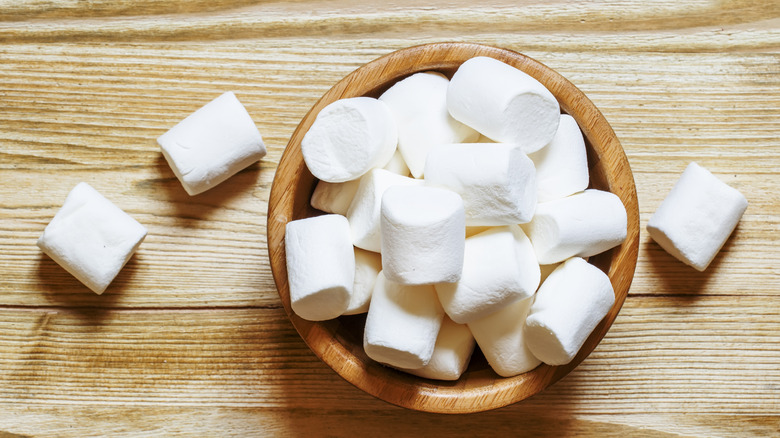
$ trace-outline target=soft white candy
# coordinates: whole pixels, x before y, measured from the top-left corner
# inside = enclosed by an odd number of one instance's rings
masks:
[[[665,250],[678,259],[700,271],[704,271],[732,233],[747,207],[747,199],[737,190],[727,185],[707,170],[693,161],[687,167],[676,184],[650,219],[647,225],[647,230],[652,238]]]
[[[397,174],[404,176],[410,176],[410,171],[403,157],[397,148],[391,158],[388,162],[383,168],[384,169]]]
[[[447,109],[447,90],[449,81],[444,75],[434,72],[425,72],[415,74],[396,83],[378,98],[387,104],[395,118],[398,129],[398,149],[402,155],[412,174],[416,178],[422,177],[428,150],[435,145],[474,141],[478,135],[476,131],[452,118]]]
[[[359,187],[347,212],[352,234],[353,244],[360,248],[380,253],[381,247],[380,212],[382,196],[388,187],[400,185],[424,185],[423,181],[399,175],[383,169],[374,169],[360,179]]]
[[[540,269],[531,243],[518,225],[499,226],[465,239],[465,254],[461,279],[456,284],[441,283],[435,285],[440,301],[446,312],[457,323],[469,323],[495,312],[512,302],[532,296],[539,285],[540,277]]]
[[[43,251],[62,267],[97,294],[102,294],[136,250],[147,234],[147,229],[87,184],[82,182],[74,187],[68,195],[63,205],[45,229],[37,244]]]
[[[544,202],[564,197],[585,190],[589,183],[589,174],[585,144],[583,136],[574,118],[562,113],[559,126],[554,138],[548,145],[540,150],[529,155],[535,166],[538,191],[538,202]]]
[[[355,97],[335,101],[321,110],[301,142],[301,149],[305,163],[313,175],[321,180],[329,182],[342,182],[358,178],[370,170],[384,166],[390,159],[397,147],[397,128],[390,110],[384,103],[370,97]]]
[[[475,341],[469,329],[466,325],[457,324],[445,315],[437,338],[432,356],[428,364],[419,369],[403,370],[411,374],[430,379],[455,381],[460,377],[467,367],[475,346]]]
[[[355,275],[351,300],[343,315],[353,315],[367,312],[377,277],[382,268],[382,263],[380,254],[368,251],[355,247]]]
[[[331,214],[287,222],[285,236],[285,247],[291,305],[293,311],[303,319],[317,321],[335,318],[344,313],[350,303],[355,275],[355,257],[350,235],[349,224],[344,216]]]
[[[484,135],[497,142],[518,144],[527,153],[535,152],[545,146],[553,139],[559,123],[560,107],[554,96],[540,82],[523,72],[496,59],[484,57],[475,57],[464,62],[452,77],[447,94],[447,104],[449,112],[454,118],[475,129]]]
[[[460,280],[463,267],[465,235],[465,217],[462,200],[459,195],[451,191],[439,188],[420,186],[397,186],[388,188],[383,195],[381,205],[381,248],[383,272],[389,280],[407,285],[428,284],[443,282],[451,283]]]
[[[524,228],[533,245],[540,264],[553,264],[575,256],[586,257],[601,253],[622,243],[627,235],[627,216],[625,208],[619,198],[613,193],[592,189],[564,198],[538,204],[533,220]]]
[[[444,314],[433,287],[429,285],[411,286],[403,285],[390,281],[380,272],[376,281],[366,321],[364,336],[364,350],[370,358],[379,362],[400,368],[416,369],[425,366],[431,359]]]
[[[188,194],[195,195],[212,188],[266,155],[266,150],[262,137],[247,111],[232,92],[226,92],[187,117],[157,139],[165,158]]]
[[[542,362],[535,357],[527,347],[523,328],[526,317],[533,301],[533,296],[510,304],[496,312],[476,321],[472,321],[468,326],[492,369],[502,377],[509,377],[529,371],[537,367]]]
[[[316,186],[311,198],[310,202],[313,207],[325,212],[346,215],[350,205],[356,193],[360,183],[359,179],[338,183],[331,183],[324,181],[319,181]]]
[[[615,300],[614,292],[608,276],[596,267],[588,263],[584,259],[576,257],[568,260],[551,273],[542,285],[536,295],[526,321],[524,330],[526,343],[531,352],[544,363],[551,365],[564,365],[572,360],[593,330],[609,311]]]
[[[494,144],[473,143],[436,146],[432,148],[426,161],[425,180],[427,185],[443,187],[454,191],[463,197],[466,214],[466,224],[470,226],[515,224],[529,222],[533,216],[537,201],[536,177],[533,162],[516,146],[508,144]]]

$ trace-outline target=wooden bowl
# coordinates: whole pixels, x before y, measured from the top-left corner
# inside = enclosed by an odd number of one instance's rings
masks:
[[[637,261],[639,233],[638,205],[633,176],[623,150],[611,127],[597,108],[581,91],[559,74],[538,62],[514,51],[468,43],[436,43],[402,49],[368,63],[343,78],[318,101],[302,120],[293,134],[281,159],[272,185],[267,221],[269,255],[273,274],[283,306],[300,335],[316,355],[346,380],[366,392],[390,403],[415,410],[443,413],[471,413],[502,407],[525,399],[541,391],[570,372],[596,347],[615,319],[628,293]],[[579,353],[569,364],[562,366],[541,365],[534,370],[504,379],[493,372],[480,352],[476,350],[467,370],[458,381],[451,382],[430,380],[414,376],[383,366],[367,357],[361,345],[365,315],[343,316],[330,321],[313,322],[302,319],[291,311],[284,247],[285,226],[289,221],[322,214],[311,207],[309,201],[317,181],[306,167],[301,153],[300,142],[321,109],[337,99],[359,96],[377,97],[394,83],[414,73],[435,70],[451,77],[461,63],[474,56],[489,56],[514,66],[536,78],[556,96],[563,111],[574,117],[585,136],[590,170],[590,187],[609,191],[620,197],[628,213],[628,237],[621,246],[590,258],[590,262],[609,274],[616,296],[615,304],[587,340]]]

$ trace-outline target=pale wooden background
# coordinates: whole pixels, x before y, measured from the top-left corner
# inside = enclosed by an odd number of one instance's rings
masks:
[[[72,1],[0,0],[0,436],[439,436],[516,435],[573,436],[780,436],[780,53],[780,4],[776,1],[504,1],[485,6],[476,1],[353,0],[270,2],[243,0],[114,0]],[[352,387],[314,357],[286,319],[272,281],[264,235],[268,196],[275,167],[296,124],[318,97],[340,78],[367,61],[408,45],[445,40],[480,42],[520,51],[558,70],[588,94],[613,125],[633,166],[643,226],[687,164],[695,160],[744,193],[751,203],[735,234],[706,273],[698,273],[669,257],[643,233],[634,283],[620,315],[602,343],[578,369],[542,394],[519,404],[482,414],[452,416],[417,413],[386,404]],[[34,243],[70,189],[84,180],[148,227],[150,235],[104,296],[96,296],[40,252]],[[189,198],[159,153],[155,138],[202,105],[226,90],[234,90],[263,133],[269,150],[267,157],[209,193]]]

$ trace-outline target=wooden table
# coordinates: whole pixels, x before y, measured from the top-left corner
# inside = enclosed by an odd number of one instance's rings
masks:
[[[424,7],[411,0],[256,2],[245,0],[100,0],[88,2],[21,2],[0,0],[0,436],[459,436],[532,434],[546,436],[767,436],[780,434],[780,3],[773,1],[502,1],[479,7],[463,0],[437,1]],[[276,165],[295,126],[312,104],[341,77],[366,62],[407,45],[446,40],[481,42],[520,51],[559,71],[589,95],[613,126],[629,157],[638,189],[642,228],[687,164],[695,160],[746,195],[750,204],[736,231],[706,273],[697,273],[666,254],[642,232],[636,276],[623,309],[604,341],[573,373],[538,396],[504,409],[464,416],[432,415],[405,410],[374,399],[342,380],[308,350],[284,314],[269,270],[265,231],[268,196]],[[72,188],[81,180],[89,183],[149,228],[148,238],[104,295],[96,296],[42,253],[34,243]],[[264,135],[269,155],[215,189],[193,198],[186,194],[161,155],[155,139],[185,116],[226,90],[234,90]]]

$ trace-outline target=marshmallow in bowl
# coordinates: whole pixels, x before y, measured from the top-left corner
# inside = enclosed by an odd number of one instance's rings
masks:
[[[464,255],[463,270],[460,281],[456,283],[441,283],[435,285],[440,301],[448,316],[458,323],[470,323],[497,311],[510,303],[532,296],[538,287],[540,278],[540,269],[530,242],[518,224],[498,227],[494,227],[466,239]]]
[[[665,250],[679,260],[703,272],[709,265],[735,228],[747,207],[747,200],[739,191],[727,185],[707,170],[693,161],[687,167],[677,182],[647,224],[647,230],[652,238]]]
[[[564,365],[572,360],[593,330],[609,311],[616,299],[609,277],[598,268],[579,257],[574,257],[563,263],[551,273],[539,289],[526,319],[524,333],[526,342],[531,352],[544,363],[551,365]]]
[[[402,370],[417,376],[430,379],[453,381],[459,379],[467,367],[475,346],[475,339],[466,325],[457,324],[445,315],[435,344],[432,356],[428,364],[418,369]]]
[[[316,178],[329,182],[344,182],[358,178],[374,168],[381,168],[390,160],[397,147],[397,128],[393,117],[387,105],[377,99],[366,97],[356,97],[337,100],[322,109],[301,141],[301,151],[307,167]]]
[[[553,138],[558,127],[560,115],[560,107],[554,95],[534,78],[518,69],[495,59],[487,57],[474,57],[464,62],[452,77],[447,92],[447,107],[453,118],[473,128],[496,142],[517,144],[525,153],[532,153],[547,145]]]
[[[491,144],[483,143],[437,145],[430,150],[425,166],[425,180],[427,185],[447,188],[456,192],[463,198],[466,214],[466,225],[471,226],[487,226],[528,223],[533,217],[537,202],[537,195],[535,169],[533,163],[516,145],[500,143]]]
[[[331,183],[324,181],[319,181],[316,186],[310,201],[312,207],[328,213],[332,213],[346,215],[350,205],[357,191],[361,179],[357,179],[339,183]]]
[[[378,98],[387,104],[395,118],[398,129],[398,149],[415,178],[422,178],[428,150],[434,145],[474,141],[478,135],[476,131],[452,118],[448,112],[446,99],[449,80],[442,74],[435,72],[425,72],[415,74],[396,83]]]
[[[395,153],[383,168],[384,169],[397,174],[404,176],[410,176],[410,170],[401,154],[397,148]]]
[[[212,188],[266,155],[266,150],[262,137],[247,111],[232,92],[226,92],[191,114],[157,139],[166,160],[188,194],[195,195]]]
[[[377,277],[366,320],[363,343],[365,352],[371,359],[397,368],[418,369],[428,364],[431,359],[444,316],[444,312],[431,285],[408,286],[389,281],[381,271]]]
[[[554,264],[575,256],[588,257],[605,251],[622,243],[627,235],[627,216],[626,211],[619,197],[612,193],[589,188],[583,192],[537,205],[533,220],[524,227],[533,245],[540,264]]]
[[[382,264],[384,275],[388,280],[407,285],[412,285],[456,282],[460,279],[463,266],[465,234],[465,217],[462,199],[454,192],[440,188],[421,186],[395,186],[387,189],[382,196],[380,221]]]
[[[589,174],[585,144],[583,136],[574,118],[567,114],[561,114],[560,119],[560,124],[553,140],[545,147],[540,150],[528,155],[535,164],[538,193],[538,202],[544,202],[568,196],[586,189],[589,183]]]
[[[344,313],[348,307],[351,299],[355,274],[355,257],[350,234],[349,224],[343,215],[330,214],[287,222],[285,233],[285,246],[291,306],[294,312],[303,319],[317,321],[335,318]]]
[[[351,299],[349,304],[343,315],[351,315],[363,313],[368,311],[372,293],[378,274],[382,269],[382,263],[380,254],[354,247],[355,261],[355,274]]]
[[[40,249],[71,274],[97,294],[102,294],[134,253],[147,234],[147,229],[85,182],[81,182],[70,191],[62,207],[47,226],[37,242]]]

